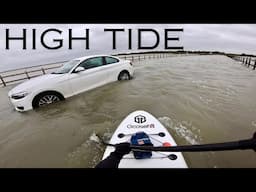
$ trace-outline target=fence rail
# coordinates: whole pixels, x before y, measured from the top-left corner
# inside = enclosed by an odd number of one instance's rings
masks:
[[[59,65],[53,64],[56,66],[52,66],[50,67],[47,65],[38,69],[34,69],[34,68],[38,68],[38,66],[31,67],[23,69],[21,69],[10,71],[0,73],[0,86],[7,86],[7,85],[12,83],[17,82],[24,80],[33,78],[45,74],[51,70],[58,68],[63,65],[61,64],[57,64]]]
[[[242,62],[242,64],[249,68],[251,66],[254,71],[256,68],[256,58],[254,57],[240,56],[236,56],[238,57],[233,57],[233,59],[238,61],[241,62]]]
[[[10,84],[28,79],[29,79],[43,75],[51,72],[55,69],[60,67],[67,61],[63,61],[61,62],[53,63],[42,65],[35,66],[13,70],[6,71],[2,72],[0,72],[0,87],[4,87]],[[124,55],[114,55],[112,56],[117,56],[122,59],[131,60],[132,62],[139,61],[147,59],[153,59],[170,57],[174,55],[173,53],[161,53],[149,54],[145,53],[143,54],[136,54],[128,55],[130,54]]]

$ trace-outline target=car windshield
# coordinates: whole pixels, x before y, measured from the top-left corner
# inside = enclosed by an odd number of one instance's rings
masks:
[[[76,65],[81,61],[78,60],[72,60],[68,62],[61,67],[59,68],[54,72],[51,74],[62,74],[67,73]]]

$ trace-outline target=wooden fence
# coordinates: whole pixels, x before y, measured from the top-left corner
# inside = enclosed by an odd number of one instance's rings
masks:
[[[0,86],[3,87],[13,83],[15,83],[29,79],[46,74],[52,72],[57,68],[61,67],[67,61],[63,61],[61,62],[48,64],[35,66],[13,70],[6,71],[2,72],[0,72]],[[139,61],[147,59],[165,58],[173,55],[173,53],[156,53],[154,54],[136,54],[118,55],[114,55],[112,56],[117,56],[120,58],[133,61]]]
[[[237,57],[232,58],[238,61],[243,63],[242,64],[249,68],[249,67],[253,67],[252,68],[254,71],[256,68],[256,58],[252,57],[241,56],[237,56]]]

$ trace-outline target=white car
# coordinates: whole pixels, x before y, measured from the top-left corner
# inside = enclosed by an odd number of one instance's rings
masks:
[[[36,108],[62,100],[69,97],[80,93],[103,85],[112,82],[119,80],[127,80],[132,78],[134,73],[133,65],[130,61],[121,59],[113,56],[103,55],[96,55],[92,56],[84,57],[71,60],[51,74],[47,74],[27,81],[20,84],[11,90],[8,94],[9,97],[16,110],[20,112],[30,110]]]

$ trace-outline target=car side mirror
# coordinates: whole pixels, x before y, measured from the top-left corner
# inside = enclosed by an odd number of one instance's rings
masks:
[[[85,70],[85,68],[80,66],[81,67],[77,67],[74,71],[76,73],[78,73]]]

